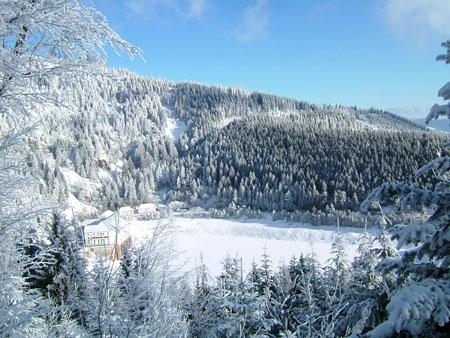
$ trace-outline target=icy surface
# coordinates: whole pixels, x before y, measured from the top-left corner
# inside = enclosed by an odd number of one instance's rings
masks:
[[[212,276],[218,275],[222,268],[221,263],[227,255],[241,257],[244,270],[248,271],[253,261],[259,263],[265,248],[271,259],[274,269],[283,262],[288,263],[293,254],[298,258],[301,253],[306,254],[314,252],[321,264],[325,264],[328,258],[332,243],[336,234],[337,228],[329,226],[316,227],[279,221],[247,219],[229,219],[191,218],[180,216],[174,217],[171,224],[174,228],[176,248],[180,253],[179,258],[179,263],[185,263],[183,269],[189,271],[199,264],[201,255]],[[152,221],[132,221],[132,231],[135,242],[150,235],[153,229],[158,223],[157,219]],[[347,246],[347,252],[350,258],[354,257],[358,245],[357,240],[363,229],[347,228],[339,228],[344,234],[344,240]],[[163,220],[162,223],[168,223],[168,220]]]

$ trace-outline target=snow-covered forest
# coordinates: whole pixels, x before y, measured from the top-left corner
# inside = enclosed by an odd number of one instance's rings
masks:
[[[449,271],[450,211],[448,135],[432,131],[388,112],[339,106],[320,106],[262,93],[248,93],[243,90],[141,77],[126,70],[107,69],[104,48],[108,46],[132,58],[141,56],[141,51],[120,38],[108,25],[103,15],[79,0],[0,0],[0,274],[0,337],[447,337],[450,329],[450,280]],[[326,264],[322,266],[314,254],[299,255],[278,267],[266,253],[245,272],[239,257],[225,257],[220,275],[211,276],[203,263],[189,274],[177,268],[171,228],[161,221],[146,240],[142,240],[115,262],[100,256],[87,260],[83,254],[83,232],[79,221],[105,211],[147,202],[156,194],[167,204],[181,201],[186,208],[199,206],[220,217],[254,217],[267,212],[277,219],[314,224],[339,224],[353,227],[374,226],[378,230],[374,236],[362,231],[356,256],[350,261],[339,227]],[[449,103],[433,106],[427,120],[450,115]],[[442,44],[447,52],[436,59],[450,64],[450,40]],[[450,98],[450,82],[437,92],[447,102]]]
[[[106,70],[102,76],[82,75],[73,80],[51,77],[39,83],[39,90],[56,94],[58,102],[52,109],[42,108],[42,123],[38,131],[29,137],[27,163],[43,181],[42,189],[51,193],[58,202],[66,201],[69,194],[98,211],[147,202],[151,192],[165,191],[165,201],[181,201],[191,206],[205,206],[223,210],[232,215],[242,210],[246,212],[274,212],[284,218],[307,212],[307,221],[318,223],[323,215],[336,215],[362,227],[364,222],[358,213],[360,204],[374,188],[385,181],[426,182],[421,178],[415,178],[414,171],[433,158],[446,138],[442,134],[427,130],[409,121],[386,112],[344,107],[322,107],[259,93],[249,94],[239,90],[188,83],[177,84],[162,80],[141,77],[124,70]],[[67,169],[89,180],[87,186],[72,185]]]

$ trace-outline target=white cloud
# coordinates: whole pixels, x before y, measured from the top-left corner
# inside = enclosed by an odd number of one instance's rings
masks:
[[[256,4],[245,8],[243,14],[243,19],[237,33],[237,38],[242,42],[246,42],[254,40],[261,39],[264,35],[264,30],[269,22],[269,13],[267,0],[257,0]]]
[[[156,17],[158,12],[163,8],[169,8],[173,9],[174,0],[127,0],[123,3],[125,3],[125,8],[127,11],[127,15],[129,20],[136,20],[136,18],[147,20],[152,20]]]
[[[202,19],[204,13],[206,9],[206,1],[204,0],[188,0],[190,7],[186,17],[189,19]]]
[[[128,10],[133,14],[139,14],[143,13],[146,4],[144,0],[130,0],[125,3]]]
[[[402,105],[395,107],[389,107],[385,108],[386,110],[399,115],[410,119],[414,119],[425,118],[430,110],[432,104],[418,104],[414,105]]]
[[[436,43],[450,38],[450,1],[446,0],[384,0],[382,4],[382,13],[387,25],[392,32],[419,45],[424,45],[430,43]]]
[[[150,19],[160,18],[162,13],[168,14],[168,13],[182,18],[187,20],[194,19],[201,20],[206,9],[206,0],[126,0],[126,6],[130,18],[138,16],[138,17],[149,20]]]

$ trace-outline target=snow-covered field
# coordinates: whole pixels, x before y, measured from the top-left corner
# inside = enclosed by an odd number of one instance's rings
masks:
[[[169,223],[173,226],[176,249],[180,252],[177,263],[185,263],[183,267],[186,271],[194,268],[199,264],[201,255],[211,274],[215,276],[219,274],[222,268],[221,263],[227,255],[241,257],[244,270],[248,270],[254,259],[258,264],[265,249],[270,256],[273,266],[277,267],[283,261],[287,263],[294,254],[297,258],[301,254],[315,253],[322,264],[326,264],[332,244],[337,232],[337,227],[327,226],[320,227],[300,224],[293,224],[283,221],[273,221],[269,219],[230,219],[190,218],[179,214],[170,220],[133,221],[131,226],[134,240],[138,241],[151,235],[158,222]],[[347,252],[350,260],[355,256],[358,245],[357,241],[363,230],[354,228],[346,228],[341,227],[340,231],[344,234],[344,240],[347,245]]]

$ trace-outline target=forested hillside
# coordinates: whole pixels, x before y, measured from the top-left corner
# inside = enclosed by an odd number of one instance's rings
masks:
[[[262,210],[285,210],[289,211],[317,209],[331,211],[336,208],[341,210],[356,209],[366,194],[385,180],[412,180],[415,171],[436,149],[436,139],[416,131],[392,131],[356,130],[351,128],[325,127],[306,124],[294,114],[283,120],[273,116],[254,116],[233,122],[223,128],[212,133],[186,153],[189,158],[183,157],[186,172],[197,173],[201,186],[212,187],[223,206],[248,206]],[[329,126],[329,121],[324,119],[319,122]],[[190,193],[196,197],[196,189],[191,189]],[[188,160],[193,157],[201,161]]]
[[[146,202],[153,192],[163,191],[168,201],[178,200],[197,205],[233,210],[237,208],[266,211],[323,211],[329,214],[337,210],[356,210],[370,191],[384,181],[414,181],[414,171],[435,156],[446,137],[390,113],[376,110],[362,110],[355,107],[323,107],[262,93],[248,93],[242,90],[191,83],[174,83],[164,80],[141,77],[124,70],[105,70],[104,76],[83,75],[76,81],[64,82],[60,77],[37,84],[43,89],[56,94],[58,102],[65,102],[50,110],[42,107],[41,133],[30,138],[28,162],[43,178],[42,189],[51,192],[60,203],[66,201],[69,194],[97,209],[109,209]],[[74,172],[89,180],[87,185],[73,182]],[[186,127],[178,131],[172,129],[177,125]]]
[[[217,87],[144,78],[125,71],[107,70],[104,58],[106,45],[133,58],[142,53],[109,28],[104,16],[81,0],[17,0],[0,2],[0,254],[0,337],[345,337],[448,337],[450,316],[450,193],[448,139],[386,112],[340,107],[321,107],[269,95]],[[105,256],[86,257],[85,233],[76,219],[69,220],[64,212],[68,202],[80,218],[103,209],[146,201],[154,191],[169,201],[178,199],[192,205],[217,207],[216,212],[273,211],[275,215],[298,215],[303,212],[332,218],[356,208],[360,200],[364,213],[377,205],[377,233],[361,232],[355,259],[350,263],[339,221],[326,265],[321,266],[313,252],[274,266],[267,252],[245,273],[240,258],[224,258],[222,274],[212,279],[201,259],[195,274],[182,274],[176,261],[176,229],[170,217],[149,222],[145,232],[139,224],[133,230],[149,236],[139,237],[118,262],[116,254],[107,255],[104,228],[95,229],[98,247],[104,246]],[[437,92],[447,103],[432,106],[426,121],[450,114],[450,81]],[[391,226],[392,218],[386,217],[386,206],[400,214],[423,213],[423,217]],[[436,58],[450,64],[450,39],[442,44],[448,51]],[[119,247],[120,219],[114,228],[114,254]],[[240,221],[232,218],[233,227],[238,228]],[[277,227],[263,227],[276,233]]]

